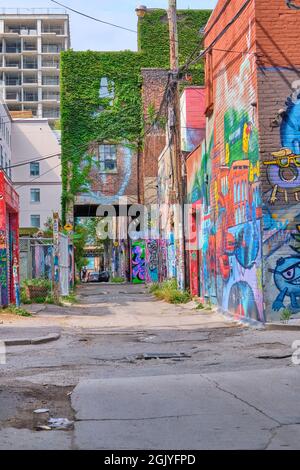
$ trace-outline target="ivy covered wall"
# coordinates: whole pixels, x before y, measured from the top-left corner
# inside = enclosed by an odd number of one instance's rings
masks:
[[[144,18],[139,19],[138,24],[138,48],[147,58],[148,66],[151,67],[169,68],[169,37],[168,16],[166,10],[162,9],[153,9],[148,11]],[[178,26],[179,64],[183,65],[190,56],[196,49],[200,50],[201,38],[200,29],[205,26],[211,14],[211,10],[189,10],[178,10],[177,15]],[[202,62],[193,67],[193,83],[199,85],[203,84],[203,62]]]
[[[78,52],[71,50],[61,53],[61,116],[62,138],[62,181],[63,185],[62,206],[63,222],[65,222],[67,208],[77,194],[85,191],[91,166],[91,142],[127,143],[133,152],[137,147],[143,131],[141,92],[142,80],[141,69],[147,67],[168,68],[169,60],[169,47],[167,14],[165,10],[150,10],[138,25],[138,40],[139,52],[126,51],[116,52],[94,52],[90,51]],[[200,43],[199,29],[205,25],[210,15],[210,10],[179,10],[178,15],[180,61],[182,65]],[[102,78],[107,79],[107,95],[100,92]],[[197,69],[196,83],[202,83],[203,75],[198,73],[202,67],[201,63]]]

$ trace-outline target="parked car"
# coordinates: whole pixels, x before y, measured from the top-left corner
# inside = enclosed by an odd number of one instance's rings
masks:
[[[99,282],[109,282],[110,278],[110,275],[108,271],[103,271],[99,273]]]
[[[97,272],[89,272],[87,278],[87,282],[99,282],[99,273]]]
[[[109,282],[110,276],[110,275],[108,271],[103,271],[101,272],[93,272],[89,273],[87,278],[87,282]]]

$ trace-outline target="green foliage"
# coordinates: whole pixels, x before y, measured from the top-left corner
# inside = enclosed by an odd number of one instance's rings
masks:
[[[25,317],[30,317],[32,316],[29,312],[22,308],[16,306],[12,304],[6,308],[1,310],[2,313],[9,313]]]
[[[143,52],[150,67],[169,68],[169,33],[167,13],[165,9],[154,9],[148,11],[144,18],[138,21],[138,42],[139,50]],[[195,50],[199,52],[203,47],[203,42],[199,33],[200,28],[206,25],[212,10],[178,10],[178,25],[179,47],[179,61],[180,65],[184,65],[187,60]],[[191,67],[191,71],[193,78],[193,84],[203,85],[203,62]]]
[[[92,154],[91,143],[97,143],[113,141],[115,143],[127,142],[132,144],[137,142],[141,133],[142,114],[141,97],[141,75],[140,71],[143,64],[142,55],[130,51],[116,52],[75,52],[71,50],[62,53],[61,78],[62,89],[61,100],[62,152],[63,210],[68,201],[73,199],[74,195],[86,188],[90,171]],[[114,84],[114,99],[99,97],[101,78],[106,78]],[[69,178],[71,172],[73,178]]]
[[[154,283],[150,288],[150,292],[154,294],[158,299],[163,300],[169,303],[176,304],[181,304],[188,303],[191,299],[191,295],[186,291],[182,291],[178,289],[177,282],[175,279],[164,281],[164,282],[160,284]]]
[[[290,319],[292,314],[289,308],[284,308],[282,312],[281,313],[280,320],[283,322],[287,323]]]
[[[47,280],[49,279],[38,278],[36,279],[27,279],[22,282],[23,287],[24,286],[28,286],[41,287],[45,288],[45,290],[51,290],[51,281]]]
[[[74,253],[75,263],[78,270],[80,272],[83,267],[87,265],[88,261],[85,257],[84,254],[85,254],[85,250],[84,249],[87,243],[88,237],[88,231],[86,227],[82,225],[77,224],[75,228],[75,230],[73,236],[72,235],[74,246]]]
[[[125,279],[122,277],[113,277],[111,280],[112,283],[121,283],[125,282]]]
[[[74,292],[70,292],[68,296],[65,296],[61,297],[61,300],[62,304],[66,303],[70,304],[74,304],[78,303],[78,299],[75,293]]]
[[[126,51],[116,52],[95,52],[91,51],[79,52],[69,50],[61,53],[61,117],[62,139],[62,213],[63,225],[66,221],[66,209],[74,199],[75,195],[88,189],[90,171],[92,164],[93,146],[102,142],[127,143],[133,150],[139,148],[144,129],[141,94],[142,79],[141,68],[148,67],[169,68],[169,44],[166,10],[150,10],[143,20],[139,21],[139,52]],[[210,10],[181,10],[179,14],[179,38],[180,64],[184,63],[198,45],[201,50],[199,31],[200,27],[205,25],[210,15]],[[104,97],[99,94],[101,78],[108,78],[108,92],[114,91],[114,99],[110,96]],[[194,83],[203,83],[202,64],[195,66]],[[153,122],[154,115],[150,108],[149,120]]]

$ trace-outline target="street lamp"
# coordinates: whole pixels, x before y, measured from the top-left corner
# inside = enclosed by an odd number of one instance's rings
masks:
[[[143,5],[139,5],[135,10],[136,13],[139,18],[143,18],[146,14],[147,10],[147,7]]]

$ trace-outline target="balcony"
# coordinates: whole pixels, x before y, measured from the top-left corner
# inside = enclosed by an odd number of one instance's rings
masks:
[[[23,69],[37,69],[37,60],[25,60],[24,58],[23,65]]]
[[[58,119],[60,115],[58,109],[54,109],[50,108],[49,109],[45,108],[43,110],[43,116],[44,118],[53,119]]]
[[[59,78],[57,77],[43,77],[42,80],[42,85],[47,86],[59,86]]]
[[[59,101],[60,99],[60,93],[56,92],[47,91],[43,91],[42,95],[42,99],[44,100],[55,101]]]
[[[8,86],[21,86],[21,78],[10,78],[6,77],[5,81],[5,85]]]
[[[38,83],[38,78],[37,76],[33,76],[27,75],[24,74],[23,79],[23,84],[26,85],[24,84],[33,85],[37,85]]]
[[[59,61],[47,60],[42,60],[42,68],[50,68],[59,69],[60,64]]]
[[[23,96],[23,101],[30,102],[37,102],[38,100],[38,93],[32,92],[30,92],[24,91]]]
[[[9,34],[26,36],[31,35],[31,36],[36,35],[37,35],[37,29],[33,27],[32,28],[28,27],[21,28],[19,27],[9,26],[5,28],[5,34]]]
[[[6,43],[5,52],[8,54],[17,54],[21,53],[21,44],[15,45],[17,44],[11,45],[10,45]]]
[[[43,24],[42,27],[42,34],[46,35],[48,34],[53,35],[65,35],[64,26],[60,25],[50,24]]]
[[[63,46],[61,45],[47,44],[49,45],[44,44],[43,46],[42,44],[42,53],[47,53],[54,54],[59,53],[64,50]]]
[[[20,101],[20,93],[16,92],[8,91],[6,91],[6,100],[9,101],[18,101],[16,102]]]
[[[37,52],[37,44],[35,43],[24,42],[23,45],[23,52]]]
[[[6,58],[5,63],[5,65],[4,66],[8,68],[21,68],[21,60],[11,59]]]

